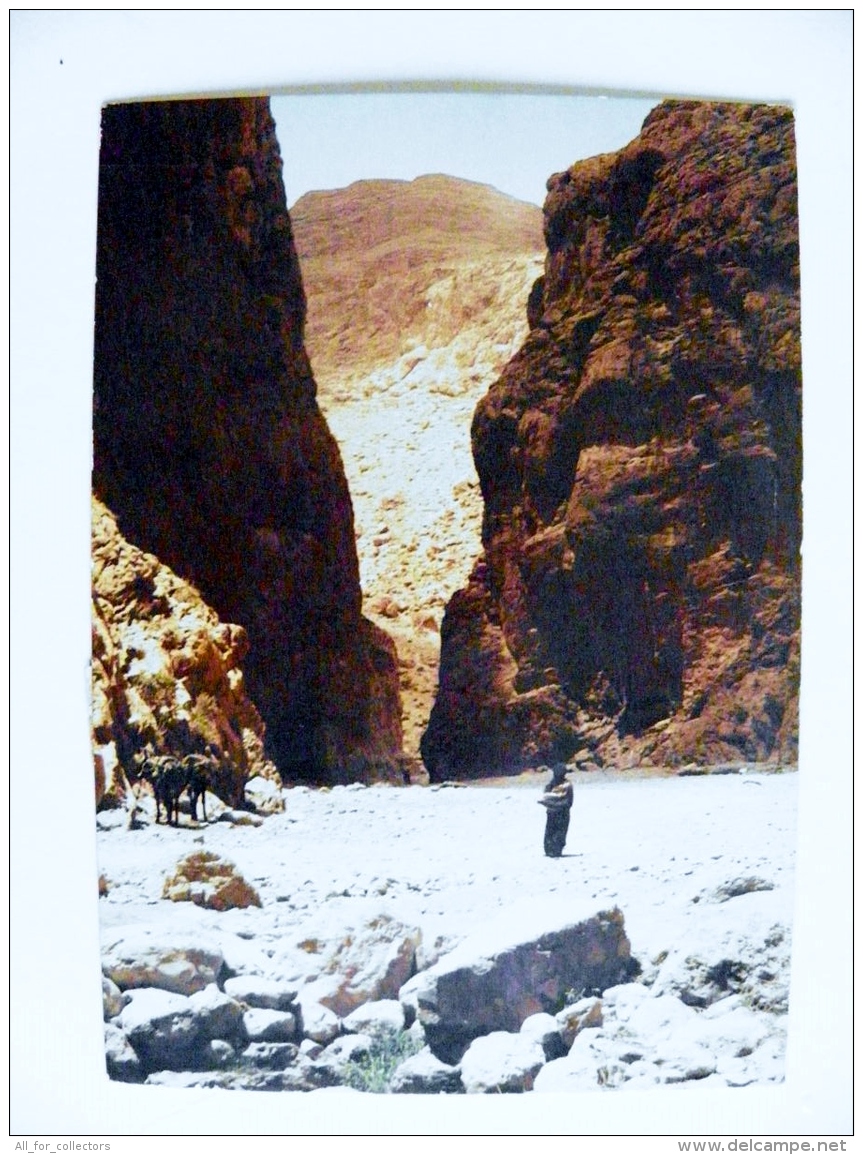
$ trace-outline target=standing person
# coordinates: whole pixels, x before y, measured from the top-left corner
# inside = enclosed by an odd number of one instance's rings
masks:
[[[551,857],[561,857],[565,845],[573,802],[573,786],[566,779],[568,768],[565,763],[556,763],[552,770],[552,778],[546,786],[542,798],[538,801],[546,807],[547,812],[544,845],[545,855]]]

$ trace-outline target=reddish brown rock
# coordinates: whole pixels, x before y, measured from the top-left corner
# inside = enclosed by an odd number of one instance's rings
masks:
[[[796,174],[792,112],[781,107],[667,101],[649,114],[640,136],[619,153],[592,158],[550,179],[545,207],[546,271],[528,301],[531,334],[474,413],[473,450],[484,498],[483,553],[466,588],[451,599],[444,623],[439,691],[421,750],[432,779],[506,773],[588,751],[596,764],[620,765],[796,760],[801,520],[801,399]]]
[[[528,335],[523,303],[544,263],[543,212],[484,185],[434,174],[410,181],[363,180],[342,189],[304,194],[290,210],[308,304],[305,342],[317,381],[319,402],[340,445],[354,505],[365,613],[394,639],[399,653],[404,750],[420,777],[419,742],[431,712],[438,675],[439,629],[444,603],[466,582],[480,546],[482,503],[470,450],[470,420],[475,406]]]
[[[268,752],[285,778],[366,777],[398,755],[401,739],[395,648],[384,633],[362,617],[352,509],[339,451],[316,404],[314,382],[303,343],[305,300],[281,179],[281,160],[266,99],[231,99],[115,105],[104,110],[100,165],[95,348],[94,489],[116,515],[123,535],[194,583],[221,618],[245,627],[250,645],[244,664],[250,695],[266,721]]]
[[[246,692],[242,664],[248,653],[247,635],[240,626],[222,623],[194,588],[153,557],[123,539],[110,512],[94,499],[92,530],[92,733],[96,778],[96,804],[101,809],[123,804],[139,770],[136,759],[148,745],[154,753],[178,756],[211,750],[210,774],[212,788],[226,804],[242,804],[246,779],[257,776],[277,779],[275,766],[264,757],[264,724]]]

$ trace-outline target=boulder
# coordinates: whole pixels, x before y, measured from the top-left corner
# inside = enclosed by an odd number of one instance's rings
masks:
[[[338,1037],[322,1050],[320,1054],[313,1060],[315,1071],[321,1071],[325,1068],[330,1072],[334,1078],[341,1078],[348,1066],[360,1060],[369,1056],[373,1038],[367,1034],[353,1034]]]
[[[265,1042],[257,1041],[249,1044],[242,1053],[239,1061],[244,1065],[260,1069],[275,1070],[283,1070],[295,1062],[299,1054],[299,1050],[295,1043],[285,1042]]]
[[[218,941],[200,932],[182,934],[157,924],[118,928],[106,931],[103,941],[102,972],[122,990],[151,987],[186,995],[190,995],[216,981],[223,966],[223,954]]]
[[[205,1061],[209,1067],[216,1069],[235,1066],[237,1053],[234,1047],[226,1040],[217,1038],[209,1041],[204,1049],[203,1055]]]
[[[581,1030],[601,1026],[603,1021],[602,1009],[603,1005],[603,1000],[596,997],[588,997],[566,1006],[557,1014],[555,1021],[563,1039],[566,1050],[570,1048],[576,1036]]]
[[[387,1031],[396,1032],[403,1030],[405,1026],[405,1010],[398,1000],[388,999],[375,1001],[363,1004],[342,1019],[342,1028],[345,1032],[372,1035]]]
[[[138,1057],[142,1067],[148,1073],[160,1070],[183,1071],[199,1069],[202,1063],[202,1048],[207,1041],[203,1036],[201,1019],[187,996],[153,988],[135,989],[128,1004],[114,1022],[123,1031]]]
[[[675,944],[659,967],[653,985],[654,992],[672,994],[693,1007],[705,1007],[732,994],[740,994],[746,1004],[756,1009],[778,1013],[787,1012],[790,971],[791,935],[784,911],[777,909],[770,894],[747,893],[718,904],[699,907],[699,916],[685,942]]]
[[[621,981],[634,969],[622,913],[616,908],[599,912],[574,909],[559,899],[513,907],[503,916],[479,930],[427,971],[421,972],[399,992],[401,1002],[415,1005],[418,1019],[436,1056],[446,1062],[456,1063],[471,1040],[492,1031],[517,1032],[526,1018],[539,1012],[557,1013],[569,989],[603,989]]]
[[[239,1002],[221,990],[213,983],[189,997],[189,1004],[197,1018],[201,1036],[209,1040],[223,1040],[240,1045],[244,1043],[246,1035],[243,1018],[243,1008]]]
[[[547,1061],[542,1046],[526,1035],[495,1031],[472,1041],[460,1063],[461,1079],[467,1094],[480,1093],[525,1092],[533,1089],[534,1079]]]
[[[173,873],[165,878],[161,897],[175,902],[190,901],[200,906],[219,911],[252,906],[261,907],[261,900],[254,888],[248,884],[232,863],[209,851],[199,850],[188,855],[178,863]]]
[[[125,1082],[142,1082],[145,1076],[145,1072],[137,1055],[124,1032],[113,1023],[104,1023],[105,1052],[107,1072],[110,1079]]]
[[[390,1093],[411,1094],[447,1094],[464,1092],[459,1067],[446,1064],[435,1057],[430,1048],[426,1047],[417,1054],[403,1061],[396,1069],[390,1081]]]
[[[555,1017],[543,1012],[525,1018],[521,1026],[519,1033],[542,1047],[547,1062],[565,1055],[568,1049],[560,1023]]]
[[[697,1084],[701,1086],[737,1086],[782,1079],[785,1029],[784,1017],[749,1010],[739,996],[730,996],[702,1012],[672,996],[654,993],[639,984],[623,984],[604,992],[602,1022],[596,1029],[579,1032],[565,1057],[548,1063],[536,1080],[535,1091],[569,1092],[600,1088],[644,1089],[660,1084]]]
[[[303,1037],[324,1045],[332,1041],[340,1032],[340,1022],[338,1017],[327,1007],[316,1001],[309,993],[301,990],[296,1001],[300,1009],[299,1022]]]
[[[108,976],[103,974],[102,979],[103,1011],[103,1016],[106,1021],[118,1015],[128,1000],[122,993],[119,988]]]
[[[224,980],[224,992],[248,1007],[282,1011],[290,1010],[296,998],[297,990],[296,986],[288,986],[274,980],[255,975],[243,975]]]
[[[318,1000],[341,1019],[365,1003],[396,999],[415,968],[415,954],[422,935],[419,929],[405,924],[385,913],[381,913],[361,921],[347,933],[328,943],[322,953],[322,971],[326,977],[311,985]]]
[[[242,1017],[245,1034],[251,1042],[289,1042],[295,1039],[297,1031],[297,1019],[292,1013],[273,1010],[253,1008],[245,1012]]]
[[[259,814],[268,814],[283,813],[285,809],[285,803],[281,788],[270,778],[256,776],[245,783],[245,798],[252,803]]]

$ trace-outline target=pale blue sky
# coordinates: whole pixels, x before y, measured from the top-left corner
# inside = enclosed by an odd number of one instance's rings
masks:
[[[306,191],[344,187],[356,180],[373,178],[410,179],[427,173],[443,173],[491,185],[516,198],[542,205],[547,177],[570,166],[575,160],[618,149],[637,136],[644,118],[658,100],[650,98],[498,92],[403,92],[319,93],[271,97],[284,164],[284,178],[289,208]]]

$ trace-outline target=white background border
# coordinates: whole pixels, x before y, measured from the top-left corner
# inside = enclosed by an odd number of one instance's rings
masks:
[[[11,1133],[17,1135],[276,1134],[843,1134],[851,1132],[851,860],[852,126],[853,11],[668,11],[209,11],[11,12],[10,22],[11,100],[11,524],[10,848],[11,876]],[[108,99],[163,95],[267,92],[294,84],[389,81],[473,81],[571,85],[582,89],[790,101],[795,109],[798,147],[803,287],[804,415],[804,622],[799,869],[788,1079],[782,1088],[707,1093],[694,1090],[566,1096],[338,1098],[337,1092],[311,1096],[179,1091],[112,1084],[104,1077],[96,922],[91,759],[88,743],[90,406],[99,106]]]

